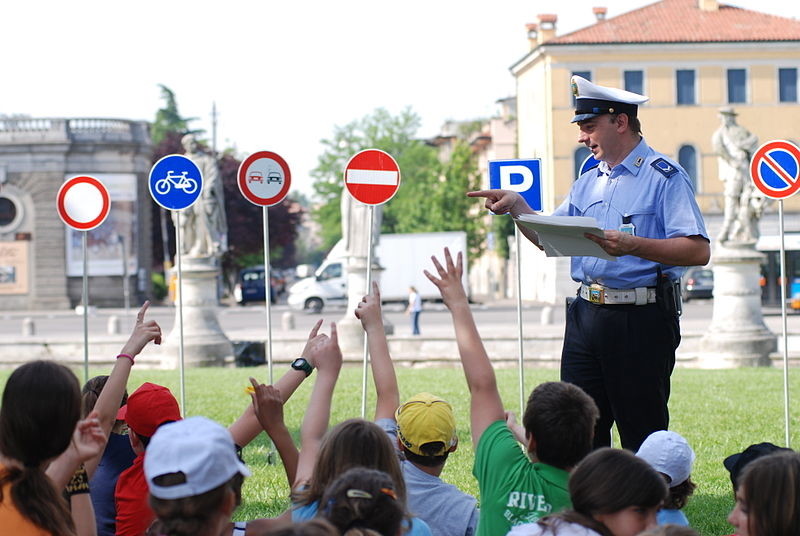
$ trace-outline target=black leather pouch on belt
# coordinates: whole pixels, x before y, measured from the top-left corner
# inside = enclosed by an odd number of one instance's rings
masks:
[[[682,311],[680,293],[679,281],[672,282],[667,275],[662,273],[660,266],[657,269],[656,292],[656,302],[659,307],[666,315],[671,316],[680,315]]]

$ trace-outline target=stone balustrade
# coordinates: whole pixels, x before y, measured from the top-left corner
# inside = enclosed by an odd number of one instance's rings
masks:
[[[149,138],[147,122],[108,118],[11,118],[5,117],[0,119],[0,144],[19,144],[49,142],[54,143],[87,142],[109,142],[148,143]]]

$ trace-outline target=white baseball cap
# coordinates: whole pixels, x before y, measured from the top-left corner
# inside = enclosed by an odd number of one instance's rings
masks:
[[[657,471],[667,475],[670,479],[669,488],[675,487],[686,481],[690,475],[695,455],[685,438],[675,432],[662,430],[650,434],[641,445],[636,455],[646,461]]]
[[[214,421],[199,415],[161,426],[152,437],[145,453],[144,470],[150,493],[155,497],[161,499],[177,499],[199,495],[221,486],[238,473],[246,477],[252,474],[237,457],[235,444],[228,430]],[[182,473],[185,478],[183,482],[172,485],[159,485],[153,481],[158,477],[174,473]]]

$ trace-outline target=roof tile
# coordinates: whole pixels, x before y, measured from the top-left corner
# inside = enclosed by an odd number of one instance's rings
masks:
[[[766,41],[800,41],[800,21],[721,4],[717,11],[704,11],[699,8],[697,0],[662,0],[653,4],[596,23],[588,27],[548,40],[545,45],[559,44],[640,43],[723,42]]]

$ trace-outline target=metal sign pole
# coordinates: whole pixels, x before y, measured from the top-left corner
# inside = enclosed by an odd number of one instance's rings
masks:
[[[785,443],[787,448],[791,448],[790,441],[790,425],[789,402],[789,384],[788,377],[789,373],[788,356],[787,322],[786,299],[786,276],[784,230],[783,200],[781,198],[778,202],[779,221],[780,251],[781,308],[782,322],[784,385],[784,401],[785,409],[784,413],[785,421]]]
[[[519,390],[520,410],[520,419],[523,414],[525,409],[524,376],[523,332],[522,321],[522,304],[521,291],[522,291],[521,278],[521,234],[519,229],[515,224],[516,257],[517,305],[518,341],[518,350],[519,354],[518,363]]]
[[[186,415],[185,390],[184,363],[184,338],[182,290],[182,265],[181,261],[182,257],[182,245],[180,229],[181,227],[181,213],[179,209],[176,212],[176,226],[175,224],[176,235],[177,282],[178,302],[179,338],[179,365],[180,387],[180,395],[181,409],[184,416]]]
[[[83,267],[82,294],[83,322],[84,346],[84,383],[88,382],[89,377],[88,366],[88,279],[88,256],[87,239],[88,231],[82,231]]]
[[[266,354],[268,367],[269,383],[273,386],[273,367],[272,344],[271,313],[271,267],[269,259],[269,238],[268,207],[263,205],[263,225],[264,247],[265,282],[266,324],[267,331],[266,350]]]
[[[374,205],[369,205],[369,217],[368,250],[366,276],[366,283],[365,294],[369,294],[371,287],[372,268],[373,246],[374,209]],[[366,418],[367,379],[369,358],[368,337],[365,331],[364,336],[363,365],[362,384],[362,401],[361,414],[362,420]]]
[[[123,279],[123,291],[126,323],[130,316],[130,285],[128,269],[126,240],[121,233],[119,237],[121,247],[122,257]]]

